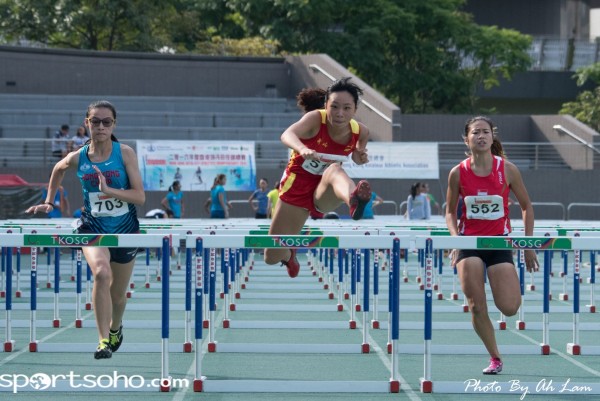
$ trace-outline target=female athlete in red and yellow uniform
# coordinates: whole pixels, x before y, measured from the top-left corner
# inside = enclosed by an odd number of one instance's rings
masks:
[[[293,235],[299,233],[310,213],[325,213],[335,209],[344,202],[349,206],[351,216],[355,221],[361,218],[365,205],[370,201],[371,191],[368,181],[362,180],[356,186],[341,166],[340,160],[350,155],[356,164],[368,163],[367,146],[369,131],[364,124],[354,121],[354,117],[362,90],[346,77],[333,83],[325,93],[325,109],[309,111],[298,121],[290,126],[281,136],[282,142],[292,150],[289,162],[280,183],[280,194],[269,231],[269,235]],[[265,263],[270,264],[283,263],[287,268],[290,277],[297,277],[299,270],[295,249],[265,249]],[[299,94],[299,104],[307,104],[303,96],[307,98],[314,95],[313,91],[305,90]]]

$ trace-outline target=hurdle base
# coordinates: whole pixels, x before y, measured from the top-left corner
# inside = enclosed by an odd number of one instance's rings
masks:
[[[150,288],[150,283],[148,282],[145,283],[145,288],[148,289]]]
[[[73,281],[71,282],[75,281],[75,276],[70,276],[70,281]]]
[[[203,376],[199,379],[194,379],[193,384],[193,391],[196,392],[203,392],[203,383],[206,378],[206,377]]]
[[[419,286],[419,290],[423,291],[425,287],[424,284],[420,284]]]
[[[231,311],[235,311],[236,309],[236,304],[232,303],[229,306],[229,310]]]
[[[541,350],[541,354],[544,355],[550,355],[550,345],[548,344],[540,344]]]
[[[367,354],[370,353],[370,344],[368,343],[363,343],[361,346],[361,351],[363,354]]]
[[[20,292],[22,291],[16,291],[15,293],[15,297],[17,298],[21,298],[22,293]]]
[[[328,292],[328,299],[334,299],[334,293],[330,292],[329,294]]]
[[[567,293],[560,293],[559,296],[559,300],[566,301],[570,298],[569,297]]]
[[[170,378],[164,378],[160,380],[159,392],[170,392],[171,387],[169,386],[171,385],[165,385],[162,383],[169,383],[171,382]]]
[[[393,348],[392,343],[388,343],[387,346],[387,352],[388,354],[392,354],[393,350]]]
[[[589,308],[589,312],[592,313],[596,313],[596,306],[594,305],[586,305],[587,308]]]
[[[15,342],[14,340],[9,340],[4,343],[4,352],[12,352]]]
[[[337,307],[337,311],[341,312],[342,310],[343,312],[344,308],[343,304],[338,304]]]
[[[516,328],[519,330],[525,330],[526,328],[526,322],[524,321],[516,321]]]
[[[54,319],[53,322],[53,327],[55,328],[59,328],[61,324],[61,319]]]
[[[29,343],[29,352],[37,352],[38,348],[38,342],[36,341],[34,341]]]
[[[75,327],[78,328],[82,328],[83,326],[83,321],[80,319],[76,319],[75,322]]]
[[[529,291],[535,291],[535,286],[536,285],[530,284],[526,286],[526,289]]]
[[[244,283],[241,284],[241,289],[246,289],[246,284]]]
[[[229,328],[230,326],[230,320],[228,319],[223,319],[222,323],[222,327],[225,329]]]
[[[422,393],[432,393],[433,389],[433,385],[432,381],[428,380],[423,379],[425,378],[420,378],[420,389]]]
[[[53,288],[52,287],[52,284],[49,282],[46,283],[46,288],[49,289]]]
[[[132,297],[132,293],[131,291],[127,291],[126,294],[126,298],[130,299]]]
[[[360,304],[356,304],[355,306],[355,310],[356,312],[360,312],[361,310],[361,306]]]
[[[135,284],[134,283],[130,283],[130,289],[134,289],[135,288]]]
[[[210,327],[209,320],[204,320],[202,324],[204,329],[208,329]]]
[[[349,323],[349,328],[352,329],[356,329],[357,325],[356,326],[356,321],[352,320],[350,320]]]
[[[380,329],[380,322],[377,320],[373,320],[372,319],[371,324],[372,329]]]
[[[390,393],[399,393],[400,389],[400,382],[396,380],[390,380]]]
[[[450,298],[452,300],[458,300],[458,293],[451,293]]]
[[[569,343],[567,343],[566,350],[568,354],[573,355],[581,355],[581,348],[579,344]]]
[[[324,284],[323,288],[324,290],[328,290],[329,289],[329,285],[328,284]]]
[[[440,300],[444,300],[444,296],[443,293],[437,293],[437,299]]]
[[[468,313],[469,311],[469,306],[467,305],[463,305],[463,311],[464,313]]]
[[[184,342],[183,345],[183,352],[186,353],[191,353],[193,349],[192,343],[190,342]]]
[[[207,345],[207,351],[211,353],[212,353],[216,352],[217,348],[217,342],[209,342]]]
[[[351,297],[350,296],[349,293],[344,293],[344,299],[347,300]]]
[[[406,277],[403,277],[403,282],[407,283],[408,281],[409,283],[409,279],[406,275]]]
[[[5,298],[6,296],[6,292],[4,291],[0,291],[0,298]]]
[[[239,299],[241,298],[241,294],[238,292],[237,292],[234,294],[235,298],[235,299]]]
[[[498,330],[506,330],[506,321],[497,321],[498,325]]]
[[[92,304],[90,303],[86,303],[85,306],[85,310],[91,310],[92,308]]]

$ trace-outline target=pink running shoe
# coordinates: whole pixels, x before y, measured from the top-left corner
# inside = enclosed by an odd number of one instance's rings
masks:
[[[288,261],[281,260],[281,263],[287,267],[287,270],[289,277],[293,278],[297,277],[299,273],[300,267],[299,263],[296,257],[296,249],[290,249],[291,255]]]
[[[360,180],[355,189],[352,193],[350,199],[350,215],[353,220],[359,220],[362,218],[365,206],[367,205],[371,198],[371,191],[370,184],[365,180]]]
[[[483,370],[483,374],[488,375],[494,375],[501,372],[503,367],[503,365],[502,361],[498,358],[490,358],[490,364],[487,368]]]

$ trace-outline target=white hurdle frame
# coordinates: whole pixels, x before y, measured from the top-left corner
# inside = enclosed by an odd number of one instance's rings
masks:
[[[392,345],[392,350],[396,350],[398,346],[398,329],[399,301],[398,290],[400,270],[399,265],[399,257],[400,241],[399,237],[362,236],[352,235],[328,236],[304,235],[294,236],[290,235],[273,237],[268,235],[224,235],[200,237],[196,235],[188,235],[186,239],[186,248],[196,248],[201,243],[201,249],[196,249],[196,257],[204,257],[203,249],[228,248],[238,249],[242,248],[257,249],[272,248],[325,248],[348,249],[393,249],[395,254],[393,258],[394,283],[395,287],[394,294],[395,311],[393,312]],[[208,380],[202,373],[202,350],[200,346],[202,339],[202,325],[198,322],[203,318],[199,315],[202,310],[202,288],[197,286],[205,281],[196,277],[196,298],[195,367],[194,392],[245,392],[249,391],[264,392],[282,391],[287,392],[306,391],[307,381],[295,383],[289,381],[223,380]],[[326,381],[310,382],[318,392],[399,392],[400,388],[398,369],[398,352],[392,352],[391,359],[391,376],[389,382]],[[196,267],[203,266],[204,261],[196,261]],[[201,270],[196,274],[202,274]]]
[[[523,250],[527,249],[538,250],[595,250],[599,247],[597,238],[565,237],[533,237],[490,237],[456,236],[448,237],[424,236],[417,238],[417,246],[429,249],[430,255],[436,249],[484,249],[489,250],[496,249]],[[424,376],[420,380],[422,393],[460,393],[467,394],[469,388],[464,381],[453,382],[445,381],[432,382],[431,373],[431,355],[432,351],[431,340],[431,282],[425,293],[425,311],[426,315],[425,330]],[[550,347],[548,342],[549,332],[549,312],[547,305],[550,297],[544,296],[544,316],[543,333],[544,341],[541,345],[541,355],[549,355]],[[515,394],[509,382],[494,381],[494,394]],[[585,394],[600,394],[600,383],[571,383],[569,385],[592,389]],[[546,282],[549,275],[549,269],[545,262],[544,270],[545,282],[544,294],[547,295],[549,286]],[[426,277],[432,277],[432,263],[427,263]],[[531,388],[536,388],[537,383],[520,383]],[[574,322],[574,331],[577,326]],[[429,332],[427,329],[429,320]]]

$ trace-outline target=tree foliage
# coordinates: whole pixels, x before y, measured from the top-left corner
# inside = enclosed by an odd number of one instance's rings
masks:
[[[469,15],[460,10],[465,0],[344,0],[131,0],[0,0],[0,35],[9,41],[23,38],[49,46],[102,50],[155,51],[230,55],[267,55],[291,53],[326,53],[376,88],[402,108],[405,113],[447,112],[454,113],[472,112],[475,106],[477,88],[497,86],[501,77],[509,79],[516,72],[525,70],[529,64],[527,52],[530,42],[529,38],[514,31],[476,25]]]
[[[589,81],[595,82],[596,86],[593,90],[586,90],[577,95],[576,101],[564,103],[559,113],[562,114],[567,114],[571,115],[580,121],[586,124],[595,130],[600,132],[600,63],[578,69],[574,77],[577,81],[577,85],[581,87]]]

